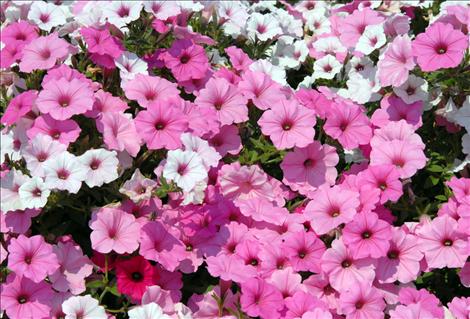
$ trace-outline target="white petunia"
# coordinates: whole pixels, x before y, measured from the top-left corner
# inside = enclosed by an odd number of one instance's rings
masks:
[[[153,302],[144,305],[135,307],[132,309],[128,311],[128,313],[129,319],[170,319],[173,318],[163,313],[163,309],[157,304]]]
[[[79,13],[75,15],[75,20],[81,24],[88,27],[93,26],[99,26],[104,24],[105,18],[103,14],[103,10],[93,2],[87,2]]]
[[[167,1],[165,0],[161,1],[152,1],[143,1],[144,6],[144,10],[154,15],[157,19],[162,20],[166,20],[170,17],[180,14],[181,10],[180,5],[174,1]]]
[[[470,137],[469,133],[466,133],[462,138],[462,152],[465,154],[470,155]]]
[[[41,134],[37,134],[31,141],[31,142],[24,146],[21,151],[26,163],[28,169],[33,176],[44,177],[44,163],[49,159],[57,156],[63,152],[65,152],[67,148],[65,145],[53,139],[49,135]]]
[[[184,199],[182,203],[182,205],[194,204],[197,205],[202,204],[204,200],[205,196],[205,191],[207,187],[207,182],[208,181],[205,180],[198,182],[191,191],[187,192],[183,192],[183,195]]]
[[[466,128],[467,131],[470,131],[470,96],[467,96],[465,101],[462,106],[458,110],[455,117],[456,121],[456,123]]]
[[[119,162],[116,151],[110,151],[103,149],[95,149],[93,150],[88,150],[82,155],[78,158],[81,163],[85,166],[87,171],[86,176],[85,183],[90,187],[101,186],[106,183],[109,183],[113,181],[118,178],[118,172],[117,170]]]
[[[283,33],[278,21],[272,14],[261,14],[256,12],[251,14],[246,24],[246,31],[248,38],[254,41],[257,39],[261,41],[265,41],[270,40]]]
[[[367,55],[371,53],[375,50],[383,46],[386,42],[386,38],[384,30],[383,25],[379,24],[377,25],[371,25],[367,26],[358,41],[356,45],[356,50],[363,53]]]
[[[316,52],[322,53],[326,55],[328,54],[332,55],[336,55],[338,53],[346,54],[347,52],[347,48],[343,46],[339,38],[332,36],[329,37],[321,38],[315,41],[312,46]]]
[[[47,202],[48,198],[50,194],[50,190],[46,186],[43,181],[40,177],[34,176],[36,177],[31,178],[26,182],[19,187],[19,195],[24,208],[41,208],[45,206]]]
[[[354,56],[349,60],[349,61],[346,66],[346,72],[347,72],[349,76],[356,73],[363,74],[370,74],[374,69],[374,65],[371,59],[366,56],[364,56],[361,58]]]
[[[19,188],[30,179],[20,171],[13,169],[0,179],[0,194],[1,192],[0,201],[0,210],[4,212],[19,210],[24,209],[22,201],[19,195]]]
[[[313,32],[313,34],[317,36],[326,33],[330,33],[331,29],[331,24],[329,19],[326,13],[326,9],[322,7],[311,11],[307,11],[302,14],[306,20],[305,24],[309,30]]]
[[[189,133],[183,133],[181,136],[181,140],[184,146],[185,151],[189,151],[196,152],[202,160],[205,167],[208,169],[211,167],[217,167],[222,156],[216,151],[216,149],[209,145],[208,141],[202,139]]]
[[[112,1],[108,3],[102,7],[104,17],[107,18],[108,22],[114,25],[119,28],[124,28],[129,23],[138,19],[139,19],[141,10],[142,10],[142,5],[141,1],[125,1],[122,0],[118,1]]]
[[[365,73],[355,73],[351,74],[347,82],[348,92],[348,97],[352,100],[357,103],[362,104],[373,101],[378,101],[381,97],[381,95],[377,93],[381,88],[378,81],[377,82],[376,73],[373,68],[369,74]]]
[[[196,1],[197,2],[191,1],[183,0],[181,1],[176,1],[176,3],[180,6],[181,10],[189,12],[198,12],[204,9],[204,7],[201,3]]]
[[[80,162],[76,156],[68,152],[64,152],[56,157],[49,159],[44,163],[45,181],[46,186],[51,189],[66,190],[72,193],[77,193],[81,187],[82,183],[86,178],[87,174],[87,168]]]
[[[254,62],[248,67],[252,71],[256,71],[264,73],[271,77],[272,80],[284,86],[287,85],[286,76],[286,71],[282,68],[278,66],[272,64],[272,63],[265,59],[261,59]]]
[[[290,41],[293,38],[287,37],[281,37],[277,42],[274,49],[273,63],[282,67],[291,69],[293,68],[297,68],[305,61],[307,56],[308,56],[309,50],[305,41],[299,40],[294,42]]]
[[[36,24],[40,29],[45,31],[50,32],[52,28],[62,25],[66,23],[66,16],[64,12],[61,7],[54,4],[41,1],[34,1],[32,4],[28,14],[28,19]]]
[[[418,77],[414,75],[410,74],[407,80],[403,84],[398,87],[393,87],[394,93],[402,99],[405,103],[410,104],[419,101],[427,101],[428,97],[428,85],[427,81],[422,78]]]
[[[274,16],[278,19],[280,26],[282,30],[282,34],[295,37],[302,37],[304,33],[302,20],[296,18],[290,14],[285,10],[277,8],[273,11]]]
[[[343,65],[332,55],[327,55],[319,59],[314,62],[314,70],[313,74],[314,78],[333,79],[335,75],[339,73]]]
[[[104,309],[102,306],[100,306],[98,301],[89,295],[83,296],[74,296],[69,298],[62,303],[62,309],[65,315],[65,319],[106,319],[108,318]]]
[[[125,82],[134,79],[137,74],[143,74],[148,75],[148,63],[141,59],[134,53],[129,52],[125,51],[115,61],[115,65],[119,68],[121,80]]]
[[[205,180],[209,176],[201,158],[197,153],[192,151],[173,150],[168,152],[167,160],[163,168],[163,177],[176,183],[183,191],[188,192],[192,190],[198,182]]]

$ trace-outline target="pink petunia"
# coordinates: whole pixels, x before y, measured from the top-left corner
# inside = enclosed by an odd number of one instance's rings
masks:
[[[371,284],[375,276],[375,266],[371,258],[357,259],[353,258],[352,253],[346,247],[341,239],[336,239],[331,243],[331,248],[327,249],[322,257],[321,264],[321,268],[328,276],[332,287],[341,292],[349,288],[355,287],[361,284]]]
[[[97,251],[103,253],[107,253],[114,251],[119,254],[127,253],[131,253],[137,249],[139,244],[138,241],[140,233],[140,226],[135,220],[134,216],[118,209],[112,208],[101,208],[98,212],[93,214],[92,220],[90,221],[89,226],[92,230],[90,237],[92,244],[92,248]]]
[[[4,42],[6,46],[17,46],[23,44],[27,44],[39,37],[38,28],[26,21],[20,21],[8,24],[7,26],[3,28],[2,33],[2,42]]]
[[[28,90],[14,97],[9,103],[0,121],[2,124],[11,125],[15,124],[18,120],[26,115],[31,112],[36,101],[38,92],[34,90]]]
[[[391,201],[396,202],[400,198],[403,193],[403,187],[401,182],[399,179],[400,175],[397,169],[392,165],[378,165],[376,166],[370,166],[365,170],[358,174],[358,182],[363,186],[369,186],[372,188],[378,189],[380,192],[380,203],[383,204],[390,200]]]
[[[470,178],[463,178],[465,177],[458,178],[454,176],[446,183],[452,190],[455,198],[458,203],[463,204],[470,205]]]
[[[252,317],[273,318],[278,318],[279,316],[278,310],[282,308],[284,303],[283,301],[282,294],[273,286],[262,279],[256,278],[242,283],[241,288],[241,292],[242,292],[240,300],[242,310],[248,315]]]
[[[14,319],[26,319],[49,318],[51,307],[51,300],[53,296],[53,291],[50,285],[44,281],[36,283],[23,276],[12,273],[7,278],[6,283],[2,284],[1,295],[1,309],[4,309],[9,318]]]
[[[343,223],[351,222],[356,214],[356,210],[359,205],[359,195],[357,192],[341,188],[340,186],[328,187],[330,186],[321,186],[314,194],[311,200],[306,207],[304,212],[309,219],[311,219],[311,226],[316,233],[321,235],[326,233]]]
[[[428,265],[432,268],[440,268],[447,267],[452,268],[463,267],[468,256],[467,243],[465,237],[462,233],[458,231],[458,225],[457,221],[447,215],[434,218],[431,222],[423,226],[417,230],[419,238],[419,246],[425,257]]]
[[[54,273],[59,267],[57,256],[53,253],[52,246],[45,242],[44,238],[40,235],[33,236],[29,238],[23,235],[19,235],[19,237],[12,239],[8,248],[9,253],[8,264],[8,268],[15,272],[32,280],[37,283],[45,279],[46,276]]]
[[[56,64],[57,60],[64,60],[71,51],[70,46],[66,41],[59,38],[57,33],[53,33],[47,36],[43,36],[35,39],[25,46],[23,50],[23,55],[19,64],[21,72],[31,72],[38,69],[43,70],[47,70],[51,68]]]
[[[294,100],[281,99],[261,116],[258,122],[264,135],[269,136],[274,145],[278,149],[283,149],[290,148],[295,146],[300,147],[305,147],[312,142],[315,134],[314,128],[313,128],[316,123],[315,115],[312,111],[300,105]]]
[[[341,19],[339,23],[340,40],[343,45],[353,48],[356,44],[367,26],[380,24],[384,19],[378,12],[373,10],[369,8],[365,8],[361,10],[357,9],[351,14]]]
[[[391,283],[397,280],[404,284],[416,279],[420,271],[420,261],[423,256],[418,246],[418,241],[417,237],[411,234],[406,234],[404,230],[397,228],[392,230],[390,242],[390,247],[386,255],[378,260],[377,265],[376,274],[378,282]]]
[[[191,40],[184,39],[174,41],[171,46],[164,55],[165,66],[170,69],[172,73],[178,82],[193,79],[200,79],[204,77],[210,65],[204,49],[202,46],[193,43]]]
[[[465,319],[470,317],[470,297],[459,297],[455,296],[452,300],[447,306],[452,314],[456,319]]]
[[[205,108],[211,108],[216,110],[219,122],[223,125],[229,125],[233,123],[241,123],[248,120],[248,115],[247,100],[241,93],[239,89],[224,79],[216,79],[212,78],[207,83],[204,89],[201,90],[195,101],[198,106]]]
[[[141,140],[137,132],[134,120],[130,114],[124,114],[117,112],[109,112],[103,113],[102,117],[97,122],[98,129],[103,135],[103,139],[108,149],[120,151],[126,151],[130,156],[135,157],[138,153],[140,149]]]
[[[237,125],[226,125],[221,127],[219,133],[218,133],[211,137],[209,141],[209,145],[215,148],[218,153],[223,157],[228,154],[236,155],[240,152],[242,148],[241,139],[239,135],[239,131]],[[191,126],[191,120],[190,122],[190,128]]]
[[[226,52],[230,59],[230,61],[234,69],[238,71],[246,71],[248,68],[253,62],[249,57],[242,49],[238,48],[235,46],[231,46],[223,50]]]
[[[385,307],[385,303],[383,293],[376,288],[371,286],[366,283],[360,283],[359,285],[351,288],[351,289],[341,292],[339,300],[340,302],[340,313],[344,314],[349,319],[378,318],[382,317]]]
[[[391,121],[397,122],[401,120],[404,120],[411,125],[416,129],[422,125],[422,121],[421,117],[423,112],[423,103],[419,101],[409,104],[405,103],[402,99],[394,95],[384,96],[380,103],[381,107],[374,112],[371,119],[372,124],[378,127],[383,127]]]
[[[313,232],[296,232],[287,235],[284,239],[282,246],[284,252],[289,259],[292,266],[295,271],[308,271],[318,273],[321,271],[320,265],[320,261],[325,249],[323,242],[317,238]]]
[[[272,224],[277,225],[281,225],[282,221],[288,212],[285,208],[278,207],[266,199],[262,198],[252,198],[252,199],[240,201],[237,204],[240,209],[240,211],[244,216],[249,217],[257,221],[265,221]]]
[[[355,258],[363,258],[367,257],[378,258],[386,255],[390,245],[388,241],[391,236],[391,226],[386,222],[378,218],[377,214],[371,212],[367,214],[361,213],[357,214],[351,222],[346,224],[345,228],[343,230],[343,241],[351,252]]]
[[[81,131],[81,130],[77,123],[73,120],[56,120],[49,116],[50,115],[45,114],[36,118],[31,128],[27,130],[26,134],[32,141],[37,135],[42,134],[50,136],[54,140],[59,142],[67,146],[77,140]]]
[[[468,48],[468,37],[464,35],[461,31],[455,30],[451,24],[435,22],[426,29],[426,32],[418,34],[412,45],[414,54],[421,69],[426,72],[438,70],[442,68],[449,68],[456,67],[461,61],[463,59],[464,53]]]
[[[415,64],[413,56],[412,45],[409,37],[407,34],[398,36],[389,44],[384,53],[380,57],[377,65],[378,69],[378,77],[382,86],[386,86],[390,85],[397,87],[405,83],[408,78],[410,71],[414,68]]]
[[[82,114],[92,109],[94,100],[92,91],[86,82],[75,79],[68,81],[62,78],[58,80],[51,80],[44,84],[43,85],[43,90],[40,92],[36,101],[36,105],[41,112],[49,115],[56,120],[66,120],[77,114]]]
[[[280,166],[284,175],[283,182],[291,187],[293,190],[298,191],[302,194],[310,196],[318,187],[325,184],[330,185],[334,185],[337,175],[337,171],[335,167],[338,164],[339,158],[334,147],[327,145],[321,145],[319,141],[315,141],[303,148],[295,147],[293,151],[286,154]]]
[[[354,104],[347,104],[343,102],[335,102],[337,103],[332,103],[327,115],[327,119],[324,126],[325,133],[338,140],[343,147],[350,150],[356,148],[360,145],[368,144],[372,136],[372,130],[370,125],[370,121],[367,116],[359,106]]]
[[[37,209],[25,209],[23,210],[19,210],[9,211],[5,216],[5,224],[9,232],[20,234],[24,234],[30,229],[32,222],[32,218],[37,216],[42,212]],[[5,194],[5,191],[2,191],[2,195]]]
[[[242,93],[247,99],[251,100],[253,104],[261,110],[265,110],[269,109],[283,99],[285,99],[285,95],[281,92],[281,86],[276,82],[272,80],[269,76],[262,72],[247,71],[243,74],[242,79],[238,85]]]
[[[164,148],[172,150],[179,148],[182,145],[180,137],[182,133],[186,131],[188,127],[188,122],[185,116],[177,106],[170,104],[159,102],[147,104],[147,110],[138,113],[135,119],[136,127],[140,137],[145,141],[149,149],[159,149]]]
[[[109,93],[100,89],[99,91],[95,92],[94,97],[94,102],[92,110],[87,112],[85,115],[89,117],[95,118],[100,117],[103,113],[114,112],[123,112],[130,107],[123,100],[118,97],[116,97]]]
[[[179,96],[179,91],[175,84],[163,78],[156,76],[152,76],[141,74],[137,74],[134,79],[131,80],[124,83],[123,88],[125,94],[127,98],[137,101],[141,107],[146,108],[151,104],[155,102],[161,102],[171,98],[175,98]]]
[[[140,248],[139,253],[148,260],[152,260],[160,263],[163,267],[169,271],[174,271],[182,260],[186,258],[184,251],[186,249],[182,242],[179,239],[179,233],[175,227],[167,226],[158,221],[147,222],[141,229],[140,240]]]

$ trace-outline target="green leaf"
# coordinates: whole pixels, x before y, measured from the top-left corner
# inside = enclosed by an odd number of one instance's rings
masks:
[[[109,292],[118,297],[119,297],[122,295],[118,292],[117,287],[118,286],[112,286],[114,287],[110,287],[109,290],[108,288]]]
[[[102,282],[103,281],[97,280],[89,282],[86,285],[87,288],[94,289],[102,288],[106,285]]]
[[[443,167],[436,165],[430,165],[427,169],[427,171],[434,172],[442,172],[444,171],[444,167]]]

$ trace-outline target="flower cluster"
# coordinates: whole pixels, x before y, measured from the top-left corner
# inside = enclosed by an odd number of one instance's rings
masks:
[[[122,319],[211,318],[360,319],[364,318],[417,319],[444,318],[465,319],[470,317],[470,96],[470,4],[465,2],[395,1],[288,1],[8,1],[1,3],[1,111],[0,312],[8,319]]]

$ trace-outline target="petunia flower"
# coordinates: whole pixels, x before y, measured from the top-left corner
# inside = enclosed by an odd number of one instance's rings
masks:
[[[363,186],[369,186],[372,188],[377,188],[380,192],[380,203],[383,204],[390,200],[391,201],[396,202],[400,198],[403,193],[403,187],[401,182],[399,179],[400,175],[397,169],[392,165],[378,165],[376,166],[370,166],[365,170],[358,174],[358,182]]]
[[[211,108],[216,110],[218,119],[222,125],[228,125],[234,123],[240,123],[248,120],[248,115],[247,100],[241,93],[239,89],[224,79],[218,79],[212,78],[207,83],[204,89],[201,90],[195,101],[196,105],[205,108]]]
[[[260,72],[247,71],[243,73],[242,78],[238,85],[241,91],[241,93],[257,107],[262,110],[266,110],[269,109],[285,97],[281,90],[281,86],[264,73]]]
[[[17,273],[37,283],[38,283],[45,279],[47,275],[53,274],[59,267],[57,256],[53,253],[52,246],[45,242],[44,238],[40,235],[36,235],[29,238],[20,234],[18,238],[13,238],[8,247],[9,254],[8,263],[8,268]]]
[[[170,69],[177,81],[186,81],[192,79],[200,79],[204,77],[210,65],[204,49],[202,46],[195,44],[190,40],[186,39],[178,40],[173,42],[171,47],[167,50],[163,57],[165,62],[166,67]]]
[[[217,167],[221,158],[220,154],[205,140],[193,135],[190,133],[183,133],[181,136],[181,140],[183,144],[186,151],[196,152],[199,156],[203,162],[203,163],[207,170],[211,167]]]
[[[428,72],[437,70],[443,68],[449,68],[456,67],[461,61],[465,52],[468,48],[468,38],[460,30],[455,30],[451,24],[439,22],[435,22],[426,29],[426,32],[418,34],[416,38],[412,43],[413,53],[416,58],[419,65],[423,71]]]
[[[22,203],[24,208],[41,208],[45,206],[47,202],[48,198],[50,194],[50,190],[45,186],[44,182],[41,178],[37,176],[33,176],[32,178],[23,184],[21,186],[18,191]]]
[[[200,156],[195,152],[189,150],[185,151],[179,150],[168,151],[167,160],[163,169],[163,177],[174,182],[185,191],[190,191],[195,187],[197,183],[207,179],[207,170]]]
[[[330,187],[326,185],[321,187],[313,194],[312,199],[306,207],[304,212],[309,219],[311,219],[311,225],[315,233],[322,235],[339,226],[340,224],[352,221],[356,214],[356,210],[359,206],[358,193],[354,191],[345,189],[339,186]]]
[[[149,1],[144,1],[144,10],[154,15],[156,19],[161,20],[165,20],[169,18],[180,14],[181,8],[178,3],[158,0],[153,0]]]
[[[50,305],[50,301],[53,295],[53,291],[50,286],[50,285],[43,281],[36,283],[24,276],[22,276],[12,273],[7,278],[6,283],[2,284],[2,288],[0,294],[2,302],[2,310],[4,309],[9,318],[14,319],[25,319],[48,318],[51,309]]]
[[[108,148],[108,149],[120,151],[126,151],[130,156],[135,157],[138,153],[140,149],[141,140],[137,132],[134,120],[130,114],[126,115],[118,112],[105,112],[97,122],[98,129],[102,132],[104,142]]]
[[[412,125],[415,129],[419,128],[422,124],[423,102],[419,101],[409,104],[405,103],[402,99],[394,95],[390,95],[383,98],[380,103],[380,108],[375,111],[372,116],[371,121],[374,125],[378,127],[382,127],[386,125],[391,121],[398,122],[396,121],[404,120],[408,123]]]
[[[137,74],[133,79],[124,83],[123,88],[125,94],[127,98],[137,101],[141,107],[146,108],[151,104],[155,102],[161,102],[168,99],[178,97],[179,93],[175,83],[170,82],[164,78],[142,74]]]
[[[62,25],[66,23],[66,16],[61,6],[55,5],[54,3],[40,2],[33,2],[29,10],[28,15],[28,19],[36,24],[40,29],[45,31],[50,32],[52,28]]]
[[[340,20],[338,28],[340,35],[341,42],[346,46],[351,48],[355,46],[362,35],[367,26],[380,24],[385,20],[378,12],[373,10],[369,8],[364,8],[363,10],[357,9],[353,12]]]
[[[80,189],[86,177],[87,171],[86,167],[80,162],[76,156],[68,152],[63,152],[56,157],[48,159],[44,164],[45,182],[46,187],[51,189],[66,190],[71,193],[77,193]]]
[[[101,208],[98,212],[94,213],[89,225],[92,230],[90,237],[92,244],[92,248],[97,251],[106,254],[114,250],[117,254],[131,253],[137,249],[139,245],[138,240],[140,232],[140,226],[136,221],[134,216],[116,208]]]
[[[359,285],[351,288],[351,289],[341,292],[339,300],[340,302],[340,308],[339,312],[343,314],[348,318],[354,319],[367,318],[377,318],[383,316],[383,312],[385,308],[385,302],[382,293],[376,288],[371,286],[367,283],[359,283]]]
[[[152,191],[157,187],[157,182],[151,179],[147,178],[142,174],[138,168],[134,172],[131,178],[125,182],[119,190],[123,194],[127,195],[130,199],[137,203],[143,200],[149,200],[152,196]]]
[[[277,104],[273,105],[271,109],[264,112],[258,122],[264,135],[268,135],[276,148],[281,149],[290,148],[295,146],[300,147],[304,147],[311,143],[313,140],[315,133],[313,126],[315,125],[316,121],[314,113],[310,110],[302,106],[298,105],[296,101],[289,101],[285,99],[280,99]]]
[[[50,116],[45,114],[36,118],[31,128],[26,131],[27,136],[32,140],[38,135],[48,135],[54,140],[66,146],[76,141],[80,134],[81,130],[78,124],[73,120],[55,120]]]
[[[56,33],[53,33],[47,36],[43,36],[35,39],[25,46],[23,50],[23,55],[19,64],[21,72],[30,72],[38,69],[43,70],[47,70],[51,68],[56,64],[57,60],[61,60],[66,58],[70,52],[70,45],[64,40],[60,39]]]
[[[290,263],[295,271],[309,271],[317,273],[321,272],[320,263],[321,257],[325,251],[325,247],[322,241],[317,238],[313,232],[298,232],[289,234],[284,237],[284,241],[282,245],[283,250],[290,260]]]
[[[3,115],[2,116],[0,121],[2,124],[11,125],[15,124],[18,120],[26,115],[32,111],[35,102],[37,97],[37,91],[33,90],[28,90],[18,95],[11,99]]]
[[[5,224],[9,232],[19,234],[25,234],[30,228],[32,223],[31,219],[37,216],[42,212],[38,209],[25,209],[19,210],[9,211],[5,216]]]
[[[100,306],[98,300],[94,299],[91,295],[85,295],[83,296],[73,296],[64,301],[62,305],[62,309],[65,315],[65,319],[106,319],[108,318],[104,309],[103,306]]]
[[[221,127],[219,132],[210,138],[209,143],[212,147],[214,147],[217,151],[222,157],[228,154],[236,155],[241,151],[242,147],[241,140],[237,126],[233,125],[226,125]]]
[[[103,12],[103,16],[108,20],[108,22],[114,25],[118,28],[125,28],[127,24],[138,19],[139,19],[142,8],[142,1],[128,1],[120,0],[118,1],[114,1],[110,3],[102,8]]]
[[[88,150],[77,159],[85,166],[87,171],[87,175],[85,179],[85,183],[90,187],[101,186],[106,183],[109,183],[113,181],[118,178],[118,168],[119,160],[117,159],[117,155],[115,151],[108,151],[104,149],[97,149],[93,150]]]
[[[134,302],[140,302],[148,286],[151,286],[156,284],[157,273],[155,267],[151,265],[148,261],[141,256],[136,256],[126,260],[117,260],[116,267],[117,287],[119,292],[130,296]]]
[[[38,134],[22,149],[22,155],[26,162],[26,165],[31,174],[36,176],[43,177],[44,175],[44,164],[47,160],[56,156],[65,151],[66,151],[66,146],[58,141],[54,140],[48,135]]]
[[[153,302],[147,304],[135,307],[128,312],[129,318],[130,319],[145,319],[149,318],[156,319],[169,319],[173,318],[163,313],[163,310],[157,303]]]
[[[279,316],[278,312],[282,307],[284,303],[283,301],[282,294],[273,286],[262,279],[257,278],[255,279],[249,280],[241,284],[241,294],[240,301],[242,310],[248,315],[252,317],[275,318]]]

